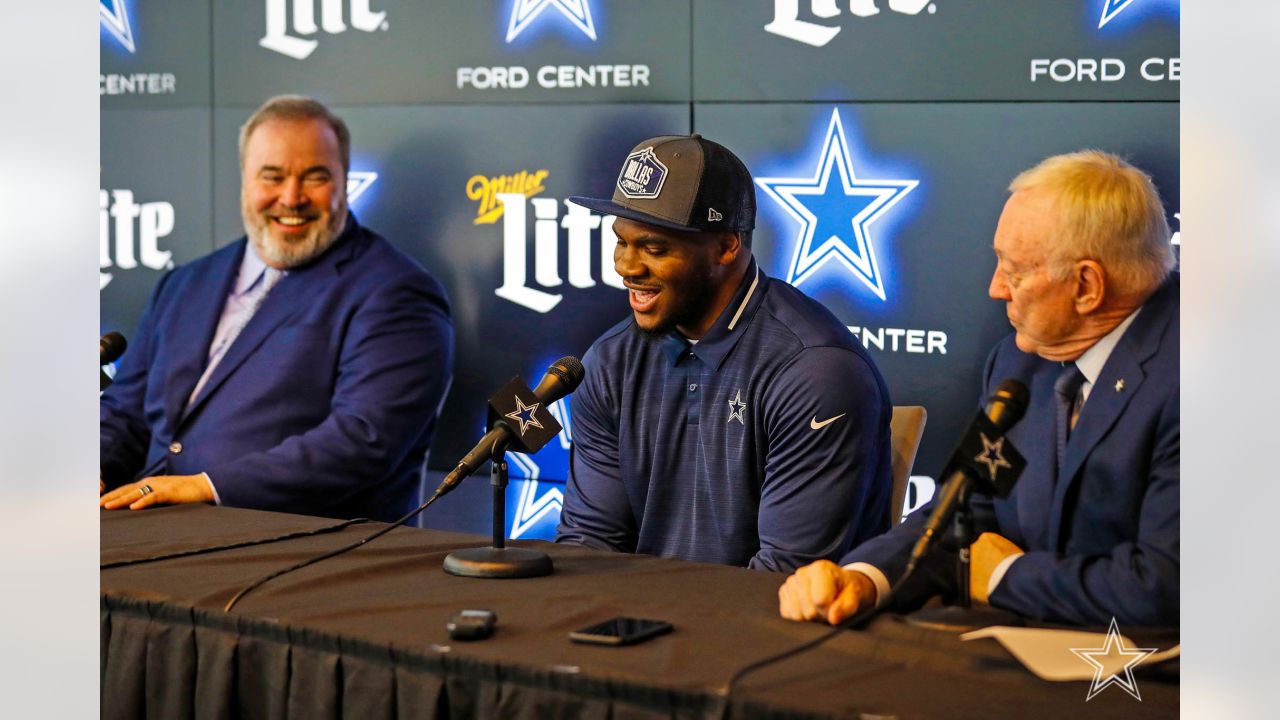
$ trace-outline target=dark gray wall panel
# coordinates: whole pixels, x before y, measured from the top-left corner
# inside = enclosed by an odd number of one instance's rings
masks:
[[[201,106],[206,107],[211,101],[211,93],[210,0],[100,0],[100,95],[102,109],[167,108]]]
[[[805,100],[1177,100],[1179,83],[1170,79],[1169,60],[1179,58],[1178,0],[929,0],[700,0],[694,4],[694,99],[698,101]],[[1104,26],[1098,27],[1108,6],[1119,9]],[[1047,72],[1032,81],[1032,60]],[[879,9],[874,15],[857,16],[850,9]],[[820,17],[825,6],[837,11],[833,17]]]
[[[311,94],[336,104],[450,102],[506,103],[513,102],[685,101],[689,100],[689,0],[654,0],[647,2],[500,0],[447,0],[432,2],[405,0],[351,0],[327,4],[315,0],[228,0],[215,4],[214,23],[219,43],[215,51],[217,103],[250,106],[275,93],[292,92]],[[326,6],[341,10],[326,17]]]
[[[131,335],[149,294],[163,272],[175,265],[193,260],[211,250],[210,113],[207,109],[120,111],[104,110],[101,114],[101,170],[99,239],[102,331],[115,330]]]

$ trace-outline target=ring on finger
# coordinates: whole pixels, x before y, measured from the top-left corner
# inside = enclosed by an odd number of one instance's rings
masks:
[[[144,497],[149,494],[153,492],[153,488],[149,485],[144,485],[139,488],[140,495]]]

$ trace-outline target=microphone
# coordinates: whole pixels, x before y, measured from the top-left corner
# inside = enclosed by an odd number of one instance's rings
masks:
[[[499,420],[481,439],[471,451],[467,453],[444,479],[435,491],[433,498],[438,498],[455,488],[461,481],[481,467],[486,462],[503,452],[516,432],[506,420]],[[573,392],[581,382],[585,374],[585,369],[577,358],[565,355],[550,366],[533,392],[544,408]]]
[[[1025,415],[1029,398],[1027,387],[1018,380],[1008,379],[999,385],[969,428],[948,464],[949,472],[937,501],[924,529],[913,550],[908,565],[908,575],[929,551],[938,535],[946,528],[960,503],[961,497],[976,483],[980,489],[1001,497],[1007,496],[1026,463],[1012,445],[1006,442],[1005,434]],[[1001,468],[1009,471],[1001,474]]]
[[[124,336],[118,332],[113,331],[103,335],[100,339],[100,365],[105,365],[113,362],[123,355],[127,347],[127,342]]]

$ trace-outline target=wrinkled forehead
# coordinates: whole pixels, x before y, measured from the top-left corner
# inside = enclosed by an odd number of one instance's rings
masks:
[[[291,119],[269,119],[255,127],[246,140],[242,162],[246,166],[298,161],[312,163],[341,164],[341,153],[337,135],[328,124],[318,119],[305,118]]]
[[[1050,247],[1050,242],[1057,225],[1057,215],[1052,196],[1044,191],[1029,189],[1014,192],[1006,202],[998,223],[993,242],[997,254],[1008,259],[1024,262],[1035,262],[1045,257]]]

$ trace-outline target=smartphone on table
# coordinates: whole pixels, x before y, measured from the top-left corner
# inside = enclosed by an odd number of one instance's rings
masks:
[[[627,617],[616,617],[587,627],[573,631],[569,635],[571,641],[580,643],[615,646],[635,644],[672,631],[673,627],[669,621]]]

